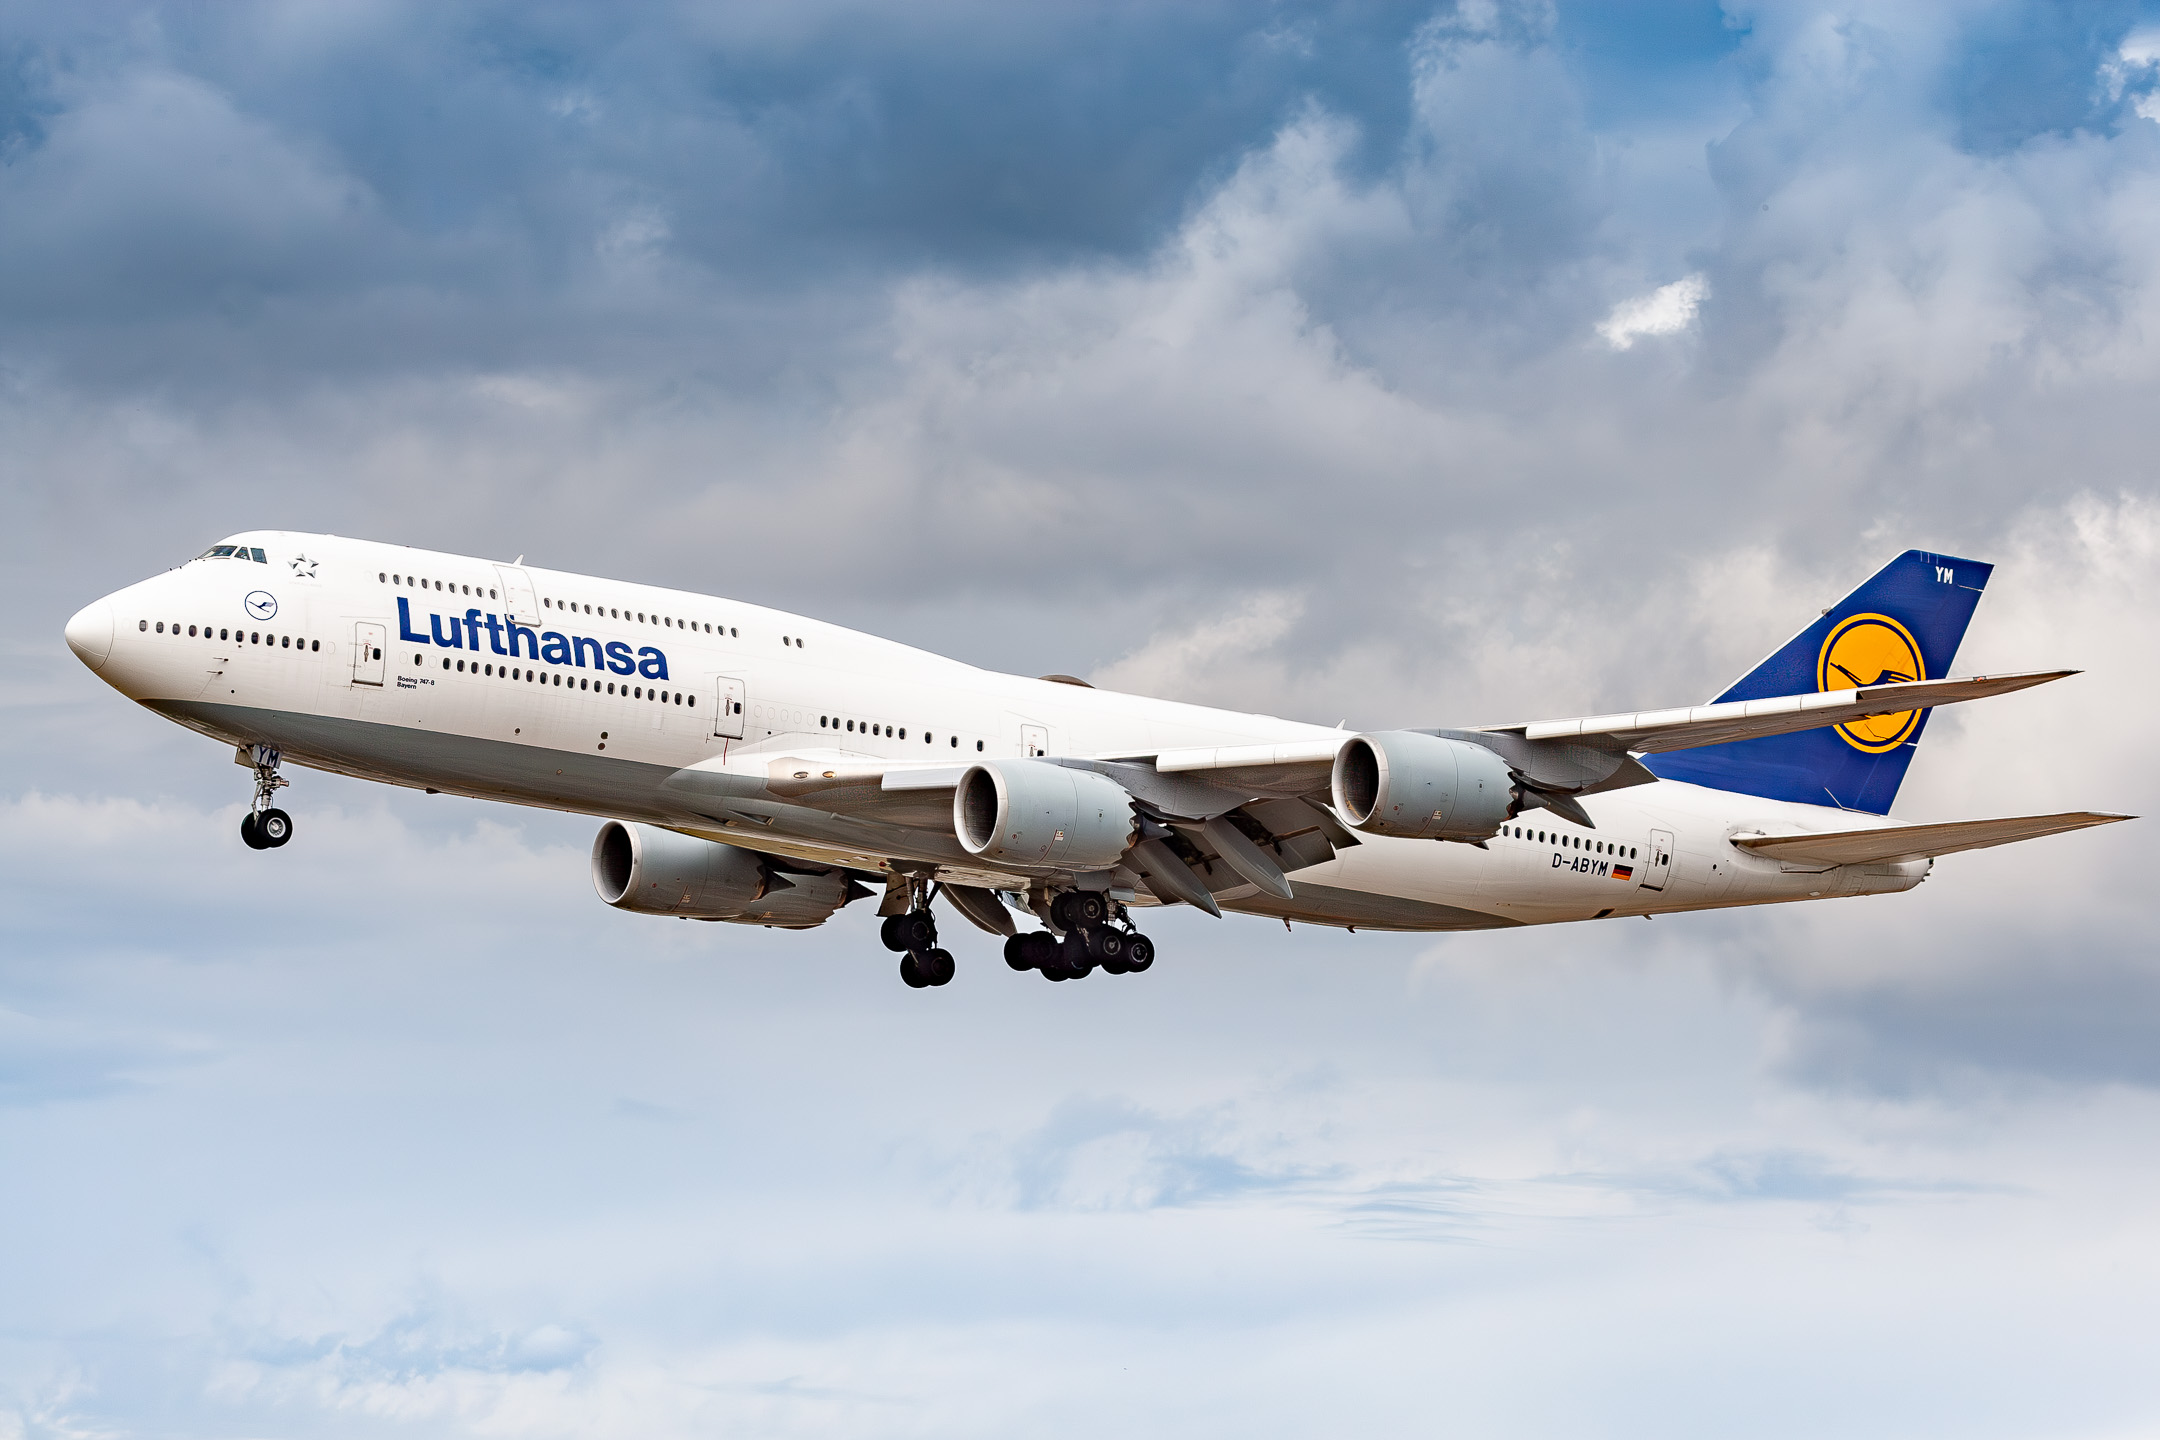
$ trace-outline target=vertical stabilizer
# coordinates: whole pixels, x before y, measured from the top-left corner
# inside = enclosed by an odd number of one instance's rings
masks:
[[[1739,701],[1946,676],[1993,566],[1981,562],[1914,550],[1900,555],[1720,695],[1715,702]],[[1662,778],[1775,799],[1887,814],[1927,724],[1928,710],[1858,720],[1844,725],[1647,757],[1644,764]]]

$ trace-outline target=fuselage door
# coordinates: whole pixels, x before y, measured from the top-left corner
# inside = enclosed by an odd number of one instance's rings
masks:
[[[353,684],[381,687],[385,682],[387,631],[382,624],[356,621],[353,660]]]
[[[532,626],[539,624],[538,608],[534,587],[527,573],[522,567],[511,565],[497,565],[503,600],[510,613],[507,617],[516,623]]]
[[[1641,888],[1662,891],[1666,886],[1670,873],[1674,846],[1673,835],[1665,830],[1652,830],[1650,834],[1650,848],[1645,857],[1640,883]]]
[[[1030,757],[1039,757],[1049,755],[1049,735],[1047,727],[1029,724],[1021,726],[1023,745],[1026,755]]]
[[[713,736],[724,738],[740,738],[744,735],[746,702],[745,685],[741,680],[728,677],[715,677],[716,703]]]

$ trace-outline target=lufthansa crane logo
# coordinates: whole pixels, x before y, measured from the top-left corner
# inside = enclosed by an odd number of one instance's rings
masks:
[[[244,599],[244,608],[251,617],[259,621],[272,619],[278,611],[278,604],[275,598],[267,592],[258,590],[249,593]]]
[[[1818,661],[1818,689],[1824,691],[1864,688],[1927,679],[1918,645],[1904,625],[1885,615],[1868,613],[1849,616],[1834,626],[1823,644]],[[1918,725],[1922,711],[1911,710],[1854,720],[1834,727],[1847,743],[1866,753],[1883,754],[1906,742]]]

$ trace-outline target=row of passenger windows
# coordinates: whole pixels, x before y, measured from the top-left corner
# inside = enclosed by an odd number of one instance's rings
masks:
[[[908,738],[908,728],[876,724],[833,716],[819,716],[820,727],[855,733],[904,740]],[[949,736],[950,748],[958,748],[961,743],[960,736]],[[922,738],[925,744],[934,744],[934,733],[924,732]],[[984,750],[984,742],[978,739],[973,747],[978,751]]]
[[[547,609],[592,615],[701,633],[739,638],[739,629],[678,617],[544,597],[541,604]],[[379,572],[379,583],[494,599],[499,598],[495,588]],[[790,643],[784,636],[783,644]]]
[[[430,589],[451,594],[461,594],[477,598],[498,599],[496,589],[481,586],[417,578],[411,575],[394,575],[379,571],[378,582],[413,588]]]
[[[1503,833],[1541,843],[1547,843],[1625,859],[1637,859],[1637,848],[1620,846],[1607,842],[1586,840],[1581,837],[1570,836],[1517,826],[1503,828]]]
[[[500,678],[563,688],[567,678],[575,681],[569,687],[651,702],[695,707],[698,703],[695,695],[646,687],[600,681],[586,677],[568,677],[521,668],[445,658],[441,661],[442,669],[476,674],[488,678]],[[414,659],[416,667],[426,664],[426,657],[416,653]]]
[[[205,638],[274,646],[287,649],[297,648],[317,652],[321,650],[320,640],[310,641],[287,634],[282,636],[272,633],[235,631],[191,624],[185,627],[185,636]],[[169,622],[157,621],[153,633],[182,636],[181,622]],[[139,619],[138,630],[144,632],[152,632],[153,622]]]

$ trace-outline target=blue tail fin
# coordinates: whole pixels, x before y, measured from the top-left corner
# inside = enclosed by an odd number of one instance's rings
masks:
[[[1992,569],[1990,564],[1914,550],[1896,558],[1715,699],[1719,703],[1850,688],[1907,679],[1937,679],[1946,676]],[[1644,764],[1662,778],[1762,797],[1887,814],[1931,713],[1922,710],[1771,737],[1648,756]]]

